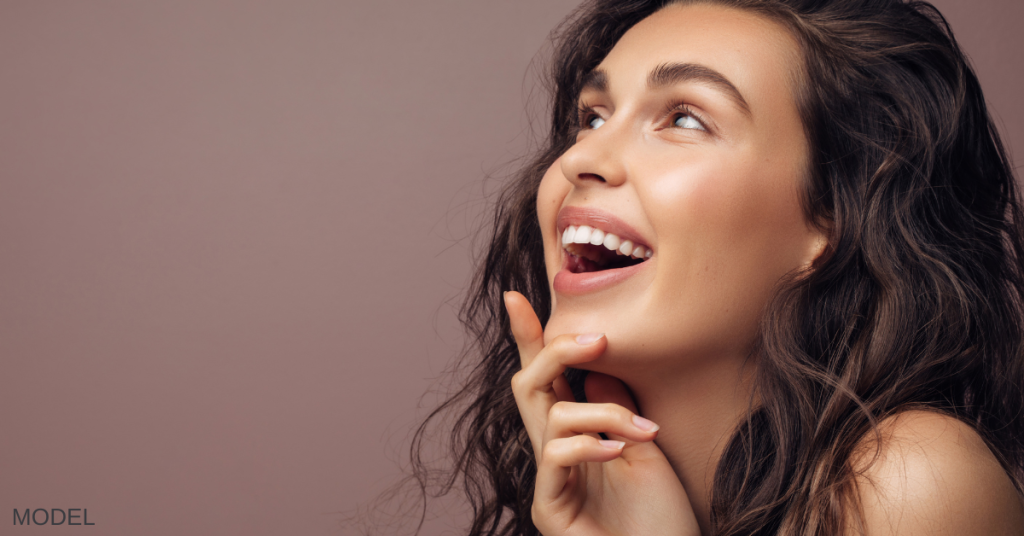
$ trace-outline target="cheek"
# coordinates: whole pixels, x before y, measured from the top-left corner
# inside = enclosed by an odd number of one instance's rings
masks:
[[[558,212],[570,190],[572,185],[561,172],[560,159],[555,161],[542,178],[538,191],[537,200],[537,213],[543,239],[549,279],[553,277],[553,263],[557,264],[560,257],[559,244],[559,239],[556,235],[556,221]]]
[[[560,157],[550,166],[540,182],[537,199],[538,216],[542,222],[549,221],[553,224],[562,202],[571,189],[571,184],[564,176],[561,171]]]
[[[757,271],[779,264],[789,264],[794,261],[794,252],[802,250],[807,231],[798,197],[798,180],[788,166],[775,165],[772,161],[733,158],[730,165],[717,164],[728,159],[707,159],[703,163],[663,173],[660,180],[652,182],[647,196],[659,209],[651,216],[657,219],[656,227],[671,230],[663,240],[677,242],[676,246],[692,254],[699,253],[704,269],[723,268],[722,263],[753,262]]]
[[[690,165],[673,169],[669,168],[658,175],[658,180],[651,181],[647,196],[651,207],[648,212],[656,228],[666,230],[658,241],[674,250],[701,251],[705,260],[712,260],[705,255],[713,252],[724,242],[731,242],[733,238],[743,235],[756,217],[757,204],[752,201],[756,196],[741,177],[741,170],[717,164],[718,159],[705,159]]]
[[[674,302],[687,304],[679,312],[686,322],[707,337],[706,344],[747,345],[746,338],[737,334],[752,334],[765,304],[780,277],[798,266],[808,235],[796,192],[796,181],[789,172],[762,161],[718,158],[705,160],[683,169],[666,172],[660,180],[651,182],[647,195],[652,210],[648,211],[659,234],[658,238],[667,270],[659,275],[663,295]]]

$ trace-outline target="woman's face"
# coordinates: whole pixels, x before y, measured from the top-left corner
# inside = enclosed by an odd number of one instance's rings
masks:
[[[781,26],[751,13],[709,5],[668,6],[630,29],[595,70],[578,100],[592,111],[581,113],[581,129],[576,142],[547,172],[539,188],[538,209],[554,309],[545,331],[545,343],[562,333],[607,333],[608,352],[586,367],[626,378],[643,371],[663,377],[668,368],[680,369],[747,357],[763,307],[782,275],[808,265],[825,245],[821,235],[806,223],[799,200],[808,167],[808,147],[796,105],[794,87],[800,71],[797,43]],[[579,228],[600,229],[598,236]],[[564,247],[563,238],[574,240]]]

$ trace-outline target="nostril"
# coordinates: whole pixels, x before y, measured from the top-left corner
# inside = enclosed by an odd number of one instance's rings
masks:
[[[601,182],[608,182],[604,178],[599,175],[592,173],[582,173],[578,176],[580,180],[595,179]]]

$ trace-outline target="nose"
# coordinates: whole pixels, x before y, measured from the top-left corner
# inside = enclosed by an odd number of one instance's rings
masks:
[[[626,141],[621,126],[615,120],[610,119],[599,128],[588,131],[579,137],[578,141],[564,153],[560,160],[563,174],[576,187],[594,186],[603,183],[613,187],[623,184],[626,179],[626,168],[624,160],[625,146]]]

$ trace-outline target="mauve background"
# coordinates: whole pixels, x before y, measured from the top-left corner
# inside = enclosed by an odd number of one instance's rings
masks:
[[[0,534],[52,534],[66,527],[7,527],[13,508],[88,508],[91,527],[76,527],[75,533],[114,535],[245,534],[340,534],[342,513],[369,501],[395,479],[409,429],[437,399],[423,396],[462,343],[452,306],[470,274],[471,237],[511,160],[524,152],[528,138],[526,99],[533,82],[527,68],[551,28],[577,4],[577,0],[468,0],[380,2],[294,0],[153,2],[2,0],[0,9]],[[1024,159],[1024,111],[1019,88],[1024,81],[1024,4],[1018,0],[937,0],[973,61],[1013,155]],[[442,515],[423,534],[441,534],[455,517]]]

